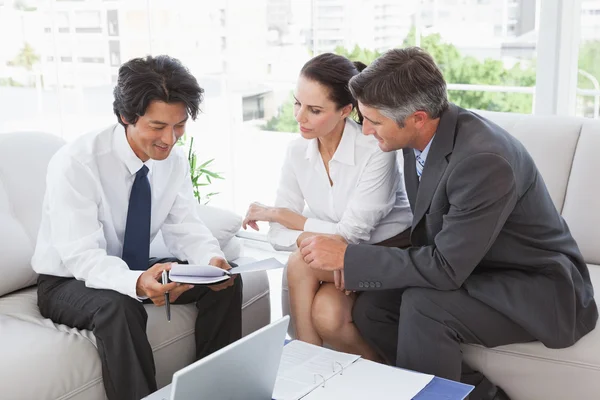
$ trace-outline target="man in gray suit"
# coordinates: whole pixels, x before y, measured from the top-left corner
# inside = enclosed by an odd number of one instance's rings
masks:
[[[383,152],[403,149],[406,187],[414,216],[410,248],[402,249],[365,245],[349,245],[331,237],[317,236],[305,240],[300,247],[305,260],[313,268],[333,271],[339,290],[361,291],[353,310],[353,319],[362,335],[387,363],[476,385],[470,399],[507,399],[506,394],[481,375],[462,363],[461,343],[475,343],[489,347],[538,340],[550,348],[569,347],[595,327],[598,315],[588,270],[567,225],[555,208],[543,180],[532,159],[522,144],[494,123],[448,102],[445,82],[441,72],[427,53],[417,47],[389,51],[350,81],[350,89],[357,99],[364,118],[363,133],[376,137]]]

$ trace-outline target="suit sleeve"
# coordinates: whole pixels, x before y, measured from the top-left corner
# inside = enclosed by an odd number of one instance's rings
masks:
[[[387,248],[369,245],[349,245],[345,253],[344,274],[346,288],[350,290],[360,289],[359,282],[366,281],[382,282],[380,289],[398,289],[410,287],[420,287],[441,290],[454,290],[460,287],[480,262],[493,244],[515,206],[518,197],[514,172],[509,162],[497,154],[487,153],[480,153],[464,159],[452,171],[446,183],[449,205],[449,211],[443,217],[442,229],[435,237],[432,245],[405,249]]]

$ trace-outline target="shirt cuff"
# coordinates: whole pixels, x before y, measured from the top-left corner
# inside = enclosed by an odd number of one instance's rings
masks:
[[[136,271],[132,270],[127,272],[127,278],[128,282],[126,287],[128,288],[126,294],[135,299],[139,301],[142,301],[148,298],[144,296],[141,297],[137,295],[137,282],[140,276],[144,271]]]
[[[219,257],[225,259],[226,259],[225,255],[220,251],[210,251],[212,252],[205,253],[200,256],[194,256],[192,259],[187,261],[191,264],[204,265],[209,265],[210,260],[214,257]]]
[[[297,249],[297,240],[299,236],[303,233],[303,231],[286,229],[287,228],[282,228],[275,231],[271,230],[269,233],[269,240],[274,249],[278,251],[293,251]]]
[[[337,234],[337,224],[332,222],[325,221],[314,218],[308,218],[305,223],[304,228],[304,232],[309,232],[327,234]]]

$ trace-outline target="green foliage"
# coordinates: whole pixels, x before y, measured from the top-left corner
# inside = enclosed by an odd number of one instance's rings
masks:
[[[421,37],[420,47],[432,55],[444,75],[446,82],[456,84],[471,84],[499,86],[534,87],[536,82],[536,69],[535,60],[531,62],[520,62],[507,69],[500,60],[486,59],[482,61],[470,56],[464,56],[454,45],[444,42],[438,33]],[[506,93],[456,90],[448,90],[450,101],[464,108],[497,111],[525,113],[532,113],[533,98],[531,94],[523,93]],[[600,80],[600,40],[592,40],[582,43],[579,54],[579,69],[588,73]],[[268,122],[265,129],[270,130],[293,132],[298,132],[297,124],[293,117],[293,98],[281,107],[279,115]],[[343,55],[352,60],[361,61],[368,65],[381,54],[376,51],[365,49],[356,46],[351,50],[339,47],[334,50],[338,54]],[[590,79],[582,74],[578,74],[578,88],[594,89],[594,85]],[[414,26],[403,41],[402,47],[415,46],[415,31]],[[585,99],[587,109],[593,106],[593,98],[588,95]]]
[[[213,159],[208,160],[201,163],[198,162],[197,156],[193,150],[193,146],[194,138],[190,136],[188,152],[188,160],[190,167],[190,173],[194,196],[200,204],[208,204],[213,196],[219,194],[219,192],[210,192],[206,194],[201,194],[201,190],[211,185],[213,179],[225,179],[218,173],[214,172],[209,169],[210,164],[215,160]],[[186,145],[187,134],[177,143],[180,145]]]
[[[29,6],[24,0],[15,0],[13,7],[17,10],[28,12],[35,11],[37,10],[37,7],[33,6]]]
[[[40,61],[40,56],[38,55],[30,44],[26,42],[23,47],[18,54],[9,64],[13,66],[25,68],[27,71],[31,71],[33,69],[33,65]]]
[[[470,56],[463,56],[454,45],[444,42],[439,34],[431,34],[421,38],[420,46],[431,54],[443,73],[447,83],[516,86],[531,87],[535,85],[536,72],[534,63],[518,63],[507,69],[500,60],[486,59],[482,61]],[[532,112],[532,95],[520,93],[498,93],[490,92],[449,90],[449,97],[450,101],[464,108],[498,111],[528,113]],[[293,97],[281,106],[278,116],[268,121],[264,129],[289,132],[298,132],[298,127],[293,115]],[[368,65],[380,56],[379,52],[355,46],[351,51],[341,47],[335,48],[335,53],[345,56],[354,61],[361,61]],[[413,28],[402,43],[402,47],[415,46],[415,29]],[[590,59],[600,58],[597,53],[589,55]],[[600,62],[596,62],[596,66],[600,69]]]
[[[0,86],[6,86],[19,87],[23,87],[24,85],[14,80],[14,79],[10,77],[8,78],[0,78]]]
[[[377,51],[361,48],[357,45],[355,45],[354,50],[350,51],[341,46],[335,47],[334,53],[344,56],[349,59],[353,61],[360,61],[367,65],[371,64],[371,63],[382,54]]]
[[[422,37],[420,47],[430,53],[440,68],[445,78],[448,83],[530,87],[535,86],[536,72],[534,63],[517,63],[510,68],[506,68],[500,60],[486,59],[482,61],[470,56],[462,56],[459,51],[454,45],[443,42],[440,34],[433,34]],[[464,108],[511,112],[528,113],[532,112],[532,95],[519,93],[500,93],[490,92],[449,90],[449,97],[450,101]],[[403,43],[403,47],[415,45],[415,29],[412,28]]]
[[[291,132],[295,133],[299,132],[299,127],[297,122],[294,116],[294,103],[295,101],[292,93],[290,93],[289,99],[282,105],[277,116],[273,117],[264,125],[262,129],[269,131],[287,132]]]
[[[590,74],[600,81],[600,40],[590,40],[582,43],[579,52],[578,68]],[[587,89],[595,89],[593,82],[587,77],[582,74],[578,74],[578,88]]]

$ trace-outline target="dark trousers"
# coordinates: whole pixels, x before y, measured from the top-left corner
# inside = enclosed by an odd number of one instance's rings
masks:
[[[528,332],[502,314],[470,296],[465,290],[445,291],[420,288],[410,288],[403,290],[367,291],[360,294],[355,302],[353,310],[353,321],[364,338],[389,364],[457,381],[461,381],[476,386],[468,399],[492,399],[497,389],[482,374],[473,370],[462,362],[461,344],[478,344],[489,347],[536,340]]]
[[[138,400],[157,390],[153,353],[146,334],[147,314],[141,302],[117,291],[86,288],[85,282],[70,278],[40,275],[38,279],[38,303],[41,314],[57,323],[80,329],[91,330],[95,336],[101,360],[104,386],[108,400]],[[232,287],[216,292],[205,286],[197,286],[183,293],[174,304],[185,304],[195,302],[198,312],[195,325],[196,359],[202,358],[240,338],[241,330],[242,279],[237,276]],[[151,260],[151,263],[175,261],[174,260]]]

